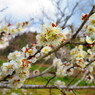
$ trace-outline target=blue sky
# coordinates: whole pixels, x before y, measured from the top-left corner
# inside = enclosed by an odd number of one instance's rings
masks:
[[[55,7],[51,2],[51,0],[0,0],[0,9],[1,9],[7,6],[8,7],[7,10],[6,10],[2,13],[0,13],[1,20],[4,19],[5,19],[9,22],[14,23],[21,21],[30,20],[32,18],[34,18],[34,22],[32,22],[36,24],[34,25],[33,25],[32,29],[36,30],[34,29],[36,28],[37,30],[37,26],[38,26],[40,22],[37,22],[39,21],[35,18],[45,19],[44,18],[42,15],[41,10],[43,10],[44,7],[44,12],[55,21],[56,19],[55,15],[57,11]],[[63,0],[63,2],[59,5],[63,7],[62,8],[67,4],[69,8],[68,9],[67,14],[69,14],[70,13],[72,8],[75,4],[77,2],[79,2],[79,6],[74,14],[74,15],[70,20],[68,23],[71,24],[69,23],[74,23],[77,28],[81,22],[80,17],[83,11],[83,13],[85,13],[89,12],[91,8],[91,5],[95,3],[95,1],[93,0]],[[45,20],[46,23],[48,23],[48,20]],[[57,0],[52,0],[55,1]]]

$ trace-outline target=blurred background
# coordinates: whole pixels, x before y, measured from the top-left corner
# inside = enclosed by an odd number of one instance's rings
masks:
[[[4,45],[0,45],[0,65],[4,62],[8,61],[7,60],[7,55],[11,52],[16,51],[14,50],[19,50],[27,44],[30,43],[35,43],[36,41],[36,35],[41,32],[41,26],[44,24],[49,25],[47,24],[54,23],[55,23],[63,29],[62,31],[65,32],[69,30],[75,31],[79,26],[82,23],[81,18],[82,14],[86,13],[90,13],[89,12],[94,4],[95,4],[95,0],[0,0],[0,25],[8,23],[14,25],[18,22],[29,21],[30,23],[30,25],[23,33],[18,35],[13,39],[8,42],[8,45],[5,44],[5,47]],[[29,89],[30,90],[20,89],[16,90],[12,89],[13,90],[7,89],[0,89],[2,95],[45,95],[50,95],[49,92],[49,90],[45,90],[45,92],[42,88],[42,90],[37,89],[33,90]],[[43,61],[38,64],[35,64],[32,68],[31,66],[31,71],[32,71],[38,68],[41,71],[45,70],[52,62],[51,60],[55,57],[53,56],[50,61],[48,60]],[[68,56],[69,52],[69,48],[72,48],[70,47],[65,47],[56,53],[58,54],[56,55],[61,56],[62,61],[67,60],[66,57]],[[25,84],[45,84],[46,82],[46,80],[41,77],[38,78],[26,81]],[[88,90],[81,90],[83,91],[77,90],[78,95],[95,95],[95,91],[90,89]],[[52,95],[61,95],[59,91],[55,90],[52,90]],[[61,79],[67,82],[71,80],[71,79],[67,78]],[[79,85],[87,85],[85,81],[84,81]],[[70,95],[74,95],[71,93],[67,94]],[[51,76],[45,76],[48,78]],[[41,65],[39,67],[39,64],[43,64]],[[65,58],[62,57],[65,56]],[[65,52],[67,53],[62,53]],[[76,80],[78,80],[77,78]],[[91,83],[90,85],[92,85]],[[60,52],[61,51],[63,52]],[[69,61],[69,58],[68,59]],[[41,82],[38,82],[39,81]]]

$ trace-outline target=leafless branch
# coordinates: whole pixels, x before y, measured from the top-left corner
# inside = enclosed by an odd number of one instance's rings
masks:
[[[55,74],[54,76],[50,78],[47,82],[45,86],[47,86],[51,80],[55,78],[56,76]]]
[[[77,86],[86,76],[88,72],[89,71],[86,71],[80,80],[73,85],[73,86]]]
[[[9,7],[6,7],[2,9],[1,8],[0,12],[6,11],[5,10]]]
[[[58,89],[57,87],[49,85],[47,87],[44,85],[24,85],[20,88],[29,89]],[[60,86],[59,88],[64,89],[77,89],[75,90],[79,89],[83,90],[84,89],[95,89],[95,86],[74,86],[76,87],[71,86],[67,87],[69,86]],[[7,84],[0,84],[0,88],[6,88],[10,89],[9,85]]]
[[[76,32],[73,36],[72,38],[76,38],[76,37],[83,27],[89,18],[93,13],[95,8],[95,4],[89,14],[85,19]]]
[[[70,86],[75,79],[81,74],[82,70],[78,72],[77,75],[76,74],[72,80],[71,80],[67,86]],[[92,64],[95,60],[93,60],[93,61],[86,65],[83,69],[87,68],[88,66]],[[84,77],[83,76],[83,78],[84,78]]]
[[[33,78],[44,75],[45,74],[48,72],[49,72],[50,69],[54,67],[53,66],[52,64],[51,66],[41,73],[37,75],[31,76],[30,75],[29,79]]]
[[[67,17],[63,20],[65,21],[63,25],[62,24],[61,28],[64,29],[64,27],[67,23],[70,18],[71,18],[74,13],[74,12],[78,5],[78,3],[76,3],[72,10],[71,14],[69,16],[65,16]]]

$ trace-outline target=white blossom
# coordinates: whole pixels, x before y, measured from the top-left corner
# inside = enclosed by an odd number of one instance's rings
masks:
[[[53,66],[55,67],[59,67],[63,64],[61,60],[62,59],[55,58],[53,61]]]

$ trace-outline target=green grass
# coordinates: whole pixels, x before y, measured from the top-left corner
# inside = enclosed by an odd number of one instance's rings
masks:
[[[33,64],[30,69],[32,71],[33,71],[37,69],[39,69],[41,72],[45,70],[46,68],[47,70],[47,67],[43,67],[43,66],[39,68],[39,66],[38,66],[34,64]]]
[[[0,59],[0,67],[4,62],[6,61],[4,61]]]

